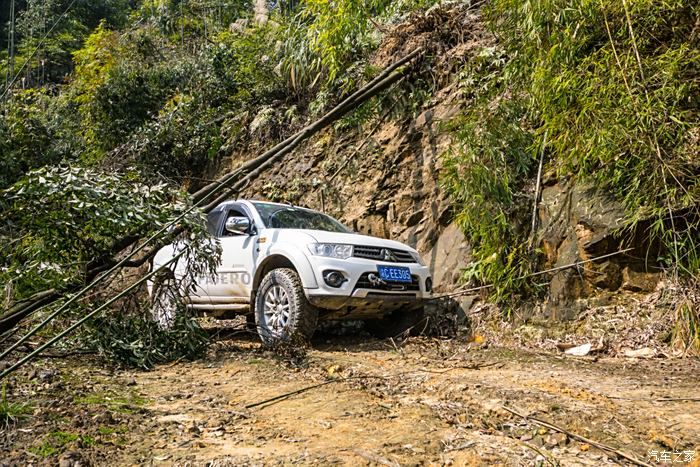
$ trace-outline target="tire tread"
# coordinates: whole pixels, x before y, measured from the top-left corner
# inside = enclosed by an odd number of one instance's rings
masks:
[[[295,270],[287,268],[278,268],[269,272],[261,281],[255,301],[255,319],[260,337],[265,344],[273,344],[281,340],[265,334],[262,324],[262,304],[267,287],[271,284],[281,284],[290,296],[290,301],[297,309],[290,317],[287,335],[281,339],[289,342],[299,338],[307,342],[311,337],[316,329],[318,317],[318,309],[307,300],[301,280]]]

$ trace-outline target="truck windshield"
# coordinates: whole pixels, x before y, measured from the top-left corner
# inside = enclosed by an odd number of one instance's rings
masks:
[[[344,233],[351,233],[348,229],[339,222],[331,217],[316,211],[291,206],[287,206],[269,203],[255,202],[253,204],[259,213],[266,227],[271,228],[305,229]]]

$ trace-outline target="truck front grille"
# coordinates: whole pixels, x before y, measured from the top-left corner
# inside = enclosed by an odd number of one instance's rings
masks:
[[[353,245],[353,257],[364,258],[379,261],[398,263],[414,263],[416,262],[412,255],[407,251],[398,249],[381,247],[367,246],[363,246]]]

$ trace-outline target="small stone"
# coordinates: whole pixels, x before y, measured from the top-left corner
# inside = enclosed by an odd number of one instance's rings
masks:
[[[83,465],[80,461],[80,457],[79,453],[72,451],[68,451],[61,455],[59,462],[59,467],[74,467],[77,465]]]
[[[107,411],[98,414],[92,417],[92,420],[96,422],[97,423],[105,425],[110,425],[115,423],[115,421],[111,413],[112,412]]]
[[[556,433],[546,437],[545,442],[545,446],[550,449],[553,448],[566,441],[566,437],[565,434],[563,439],[561,438],[561,434],[556,434]]]
[[[193,433],[191,434],[199,435],[201,432],[200,428],[193,422],[188,428],[188,432]]]
[[[46,382],[51,381],[53,378],[55,374],[53,371],[47,370],[48,371],[44,371],[40,372],[38,376],[41,381]]]
[[[566,434],[562,433],[556,433],[551,436],[556,440],[557,445],[562,446],[566,445],[568,441],[568,438]]]

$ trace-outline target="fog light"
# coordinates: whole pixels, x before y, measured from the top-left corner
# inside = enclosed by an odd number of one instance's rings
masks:
[[[323,276],[325,283],[331,287],[338,288],[347,280],[344,275],[340,272],[336,271],[324,271]]]
[[[425,282],[425,286],[426,292],[432,292],[433,283],[432,282],[432,278],[430,277],[428,277]]]

